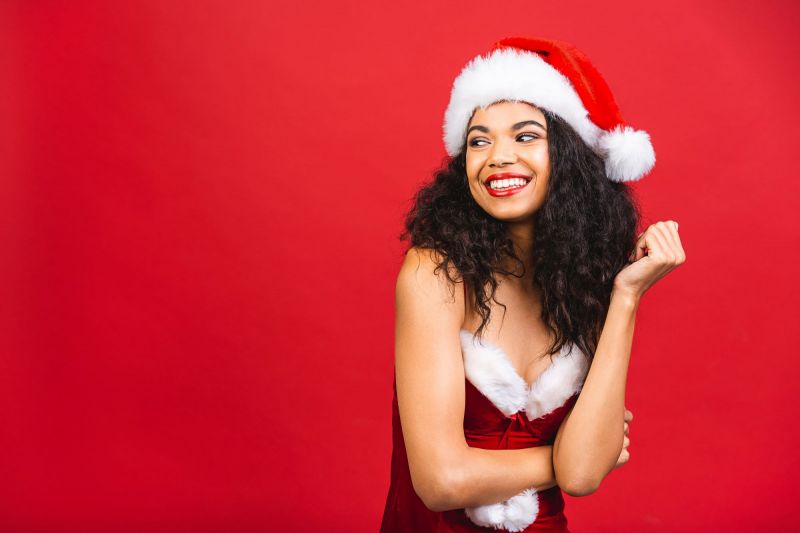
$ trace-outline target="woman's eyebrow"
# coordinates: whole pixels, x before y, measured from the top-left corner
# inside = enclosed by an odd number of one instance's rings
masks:
[[[512,125],[511,129],[515,131],[518,130],[527,125],[535,125],[546,131],[546,129],[543,125],[538,122],[534,120],[525,120]],[[482,125],[474,125],[467,130],[467,135],[473,130],[477,130],[485,133],[489,133],[490,129]]]

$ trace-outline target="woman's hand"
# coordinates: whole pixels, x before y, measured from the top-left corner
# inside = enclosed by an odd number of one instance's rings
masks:
[[[633,417],[632,412],[626,409],[625,410],[624,419],[624,423],[623,427],[624,431],[623,448],[615,466],[615,469],[627,463],[630,457],[630,454],[627,449],[630,443],[629,434],[629,423]]]
[[[677,222],[671,221],[661,221],[651,225],[638,236],[635,248],[629,259],[630,263],[619,272],[615,278],[613,290],[630,294],[637,298],[641,297],[652,285],[687,259],[680,241]]]

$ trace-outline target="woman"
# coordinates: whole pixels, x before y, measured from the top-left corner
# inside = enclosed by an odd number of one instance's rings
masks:
[[[395,369],[391,482],[381,527],[381,532],[484,531],[488,527],[510,531],[568,531],[562,491],[577,497],[595,492],[607,474],[628,461],[628,424],[633,416],[623,405],[636,311],[642,295],[658,280],[686,260],[674,221],[657,222],[636,236],[639,215],[626,181],[641,179],[656,161],[648,135],[625,125],[608,87],[586,57],[570,44],[541,39],[511,38],[496,42],[489,54],[471,60],[455,81],[445,118],[444,137],[450,161],[431,183],[418,192],[403,235],[412,241],[397,279]]]

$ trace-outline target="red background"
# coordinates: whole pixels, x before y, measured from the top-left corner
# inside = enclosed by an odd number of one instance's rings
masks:
[[[253,1],[4,2],[0,16],[2,91],[0,137],[1,318],[0,377],[0,528],[4,531],[377,531],[388,484],[393,333],[393,288],[403,249],[397,238],[409,199],[445,157],[440,128],[452,81],[466,61],[505,35],[536,35],[574,42],[590,56],[611,85],[628,122],[651,133],[658,159],[655,171],[635,186],[649,222],[677,219],[688,261],[649,291],[639,310],[626,404],[634,413],[629,464],[613,472],[590,498],[567,498],[567,515],[574,531],[773,531],[798,522],[789,505],[796,492],[798,432],[796,423],[798,204],[798,9],[794,2],[564,2],[269,3]]]

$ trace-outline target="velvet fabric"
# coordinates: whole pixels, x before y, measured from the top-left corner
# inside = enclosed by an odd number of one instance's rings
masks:
[[[466,378],[465,383],[465,402],[464,433],[469,446],[484,449],[519,449],[552,444],[561,423],[578,398],[577,392],[560,406],[538,418],[529,421],[522,411],[506,416]],[[392,419],[393,450],[391,465],[390,484],[380,530],[384,533],[468,532],[489,531],[493,529],[473,524],[462,509],[437,512],[429,510],[417,495],[412,485],[399,413],[395,380],[393,384]],[[556,486],[538,493],[539,509],[536,520],[522,531],[529,532],[568,532],[562,490]]]

